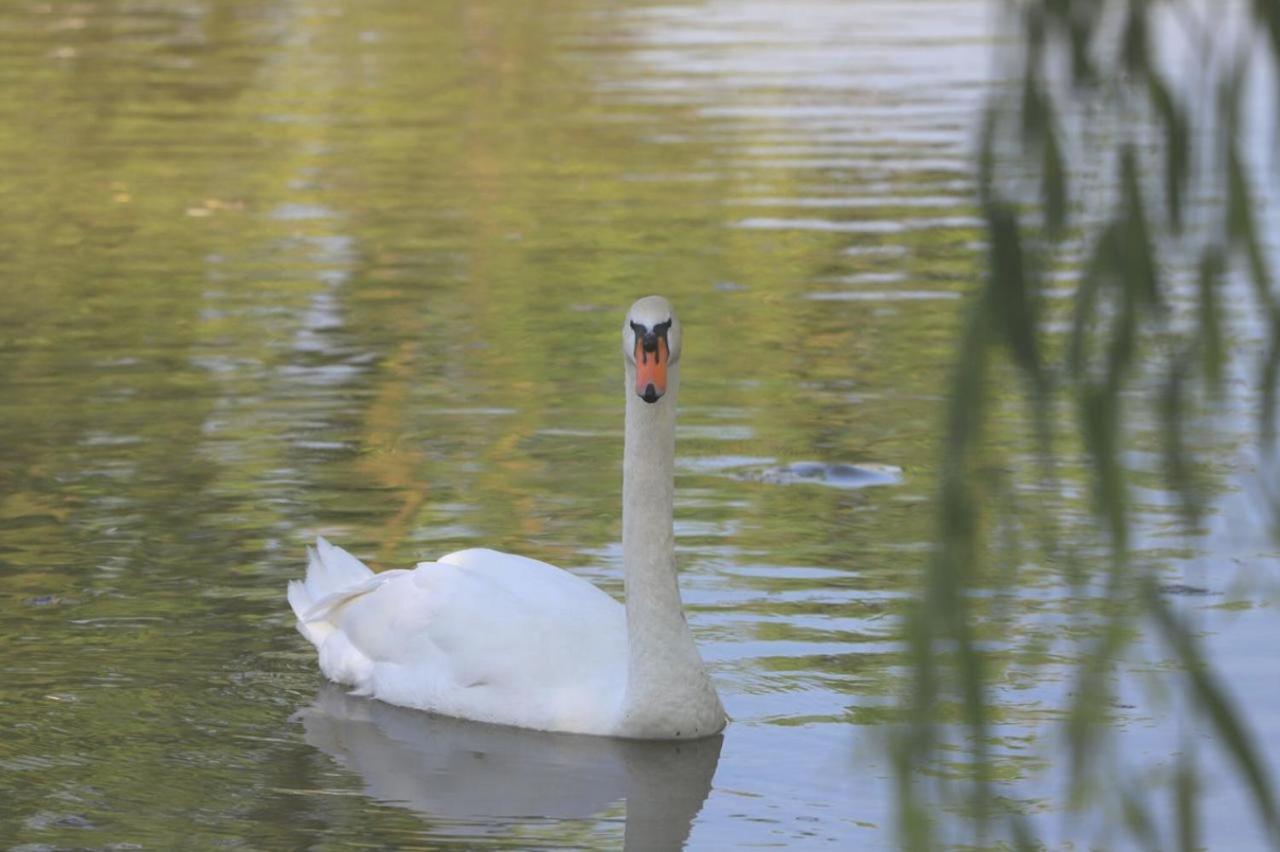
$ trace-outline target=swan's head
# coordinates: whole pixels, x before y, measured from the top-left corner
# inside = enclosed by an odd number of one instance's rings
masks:
[[[629,310],[623,327],[622,344],[624,355],[635,368],[635,393],[647,403],[655,403],[666,393],[668,381],[668,368],[679,361],[681,346],[681,328],[669,302],[661,296],[647,296],[634,303]]]

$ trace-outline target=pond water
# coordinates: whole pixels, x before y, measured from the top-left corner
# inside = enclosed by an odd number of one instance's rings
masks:
[[[983,2],[412,2],[408,0],[18,0],[0,7],[0,763],[0,840],[12,848],[431,848],[468,846],[885,848],[894,844],[892,774],[881,743],[909,680],[897,625],[929,552],[952,345],[982,259],[971,185],[972,124],[992,62]],[[721,739],[678,746],[649,746],[488,728],[391,708],[326,688],[285,604],[284,583],[303,572],[305,543],[322,533],[382,570],[480,544],[552,561],[620,595],[621,314],[634,298],[652,291],[672,298],[686,326],[677,473],[677,545],[689,618],[733,722]],[[1277,602],[1273,547],[1230,506],[1249,503],[1248,417],[1207,439],[1221,511],[1195,546],[1160,538],[1169,498],[1153,485],[1143,548],[1169,559],[1167,587],[1198,619],[1261,740],[1280,743]],[[998,725],[1000,777],[1028,810],[1055,818],[1053,755],[1070,656],[1009,672]],[[1178,710],[1135,703],[1116,712],[1135,754],[1157,766],[1176,742]],[[1047,573],[1008,594],[1030,633],[1053,633],[1077,602]],[[1205,823],[1225,849],[1256,841],[1243,791],[1225,774],[1210,790]]]

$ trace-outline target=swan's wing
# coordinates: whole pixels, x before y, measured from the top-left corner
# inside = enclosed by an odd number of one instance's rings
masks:
[[[604,607],[616,602],[598,587],[568,571],[535,559],[483,548],[473,548],[450,553],[440,558],[439,563],[457,566],[470,574],[482,577],[532,605],[579,608]]]
[[[399,576],[411,573],[403,569],[395,569],[382,572],[354,585],[326,595],[313,603],[299,616],[299,621],[305,624],[316,622],[328,621],[331,614],[344,603],[367,594]]]
[[[543,562],[488,550],[467,550],[378,581],[383,574],[316,604],[317,616],[335,629],[321,648],[321,666],[327,675],[389,702],[450,714],[532,727],[584,729],[583,714],[610,715],[620,706],[626,671],[625,617],[622,606],[588,582]]]

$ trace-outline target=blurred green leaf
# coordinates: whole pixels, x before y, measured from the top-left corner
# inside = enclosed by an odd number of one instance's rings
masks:
[[[1125,145],[1121,153],[1121,173],[1120,180],[1124,201],[1123,215],[1124,245],[1123,259],[1126,278],[1126,292],[1132,291],[1151,307],[1160,303],[1159,275],[1150,228],[1147,218],[1145,201],[1142,193],[1136,154],[1132,146]]]
[[[1190,743],[1186,742],[1177,762],[1175,781],[1174,811],[1177,821],[1177,832],[1179,849],[1183,852],[1193,852],[1199,848],[1198,801],[1197,802],[1198,774]]]
[[[1198,345],[1202,360],[1202,368],[1210,389],[1221,388],[1224,358],[1222,336],[1222,319],[1218,301],[1218,292],[1223,274],[1224,264],[1222,253],[1215,246],[1204,250],[1200,260],[1198,279],[1198,299],[1200,307],[1197,327]]]
[[[1158,77],[1153,75],[1148,78],[1149,93],[1152,103],[1163,125],[1165,133],[1164,148],[1165,180],[1164,185],[1168,217],[1174,232],[1180,231],[1182,224],[1182,199],[1189,176],[1190,160],[1189,147],[1190,143],[1186,117],[1183,111],[1175,102],[1167,85]]]
[[[1195,639],[1189,630],[1168,606],[1153,582],[1148,581],[1144,591],[1148,610],[1164,639],[1176,656],[1188,678],[1195,708],[1204,715],[1246,781],[1262,820],[1276,841],[1280,842],[1280,814],[1270,780],[1261,761],[1257,746],[1242,724],[1230,699],[1205,661]]]
[[[994,203],[987,207],[987,226],[990,243],[990,292],[986,307],[996,319],[996,329],[1007,344],[1015,362],[1031,380],[1034,385],[1042,385],[1044,380],[1037,342],[1038,322],[1038,289],[1023,253],[1022,241],[1015,211],[1006,203]]]
[[[1056,133],[1050,129],[1045,133],[1043,143],[1042,192],[1045,224],[1046,232],[1052,237],[1057,237],[1065,229],[1067,218],[1067,180]]]
[[[1138,846],[1153,852],[1163,852],[1163,847],[1141,793],[1132,789],[1125,789],[1121,794],[1121,805],[1125,823]]]

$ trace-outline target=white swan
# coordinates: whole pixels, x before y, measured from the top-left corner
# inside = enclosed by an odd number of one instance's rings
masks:
[[[627,390],[623,490],[625,607],[585,580],[543,562],[485,549],[467,549],[409,569],[373,573],[355,557],[319,538],[309,557],[306,580],[290,582],[287,594],[301,633],[318,648],[320,669],[329,679],[355,687],[355,692],[395,704],[456,717],[543,730],[650,739],[698,738],[718,733],[726,723],[725,712],[699,656],[683,613],[674,558],[673,511],[673,459],[682,329],[667,300],[650,295],[631,306],[622,330]]]

